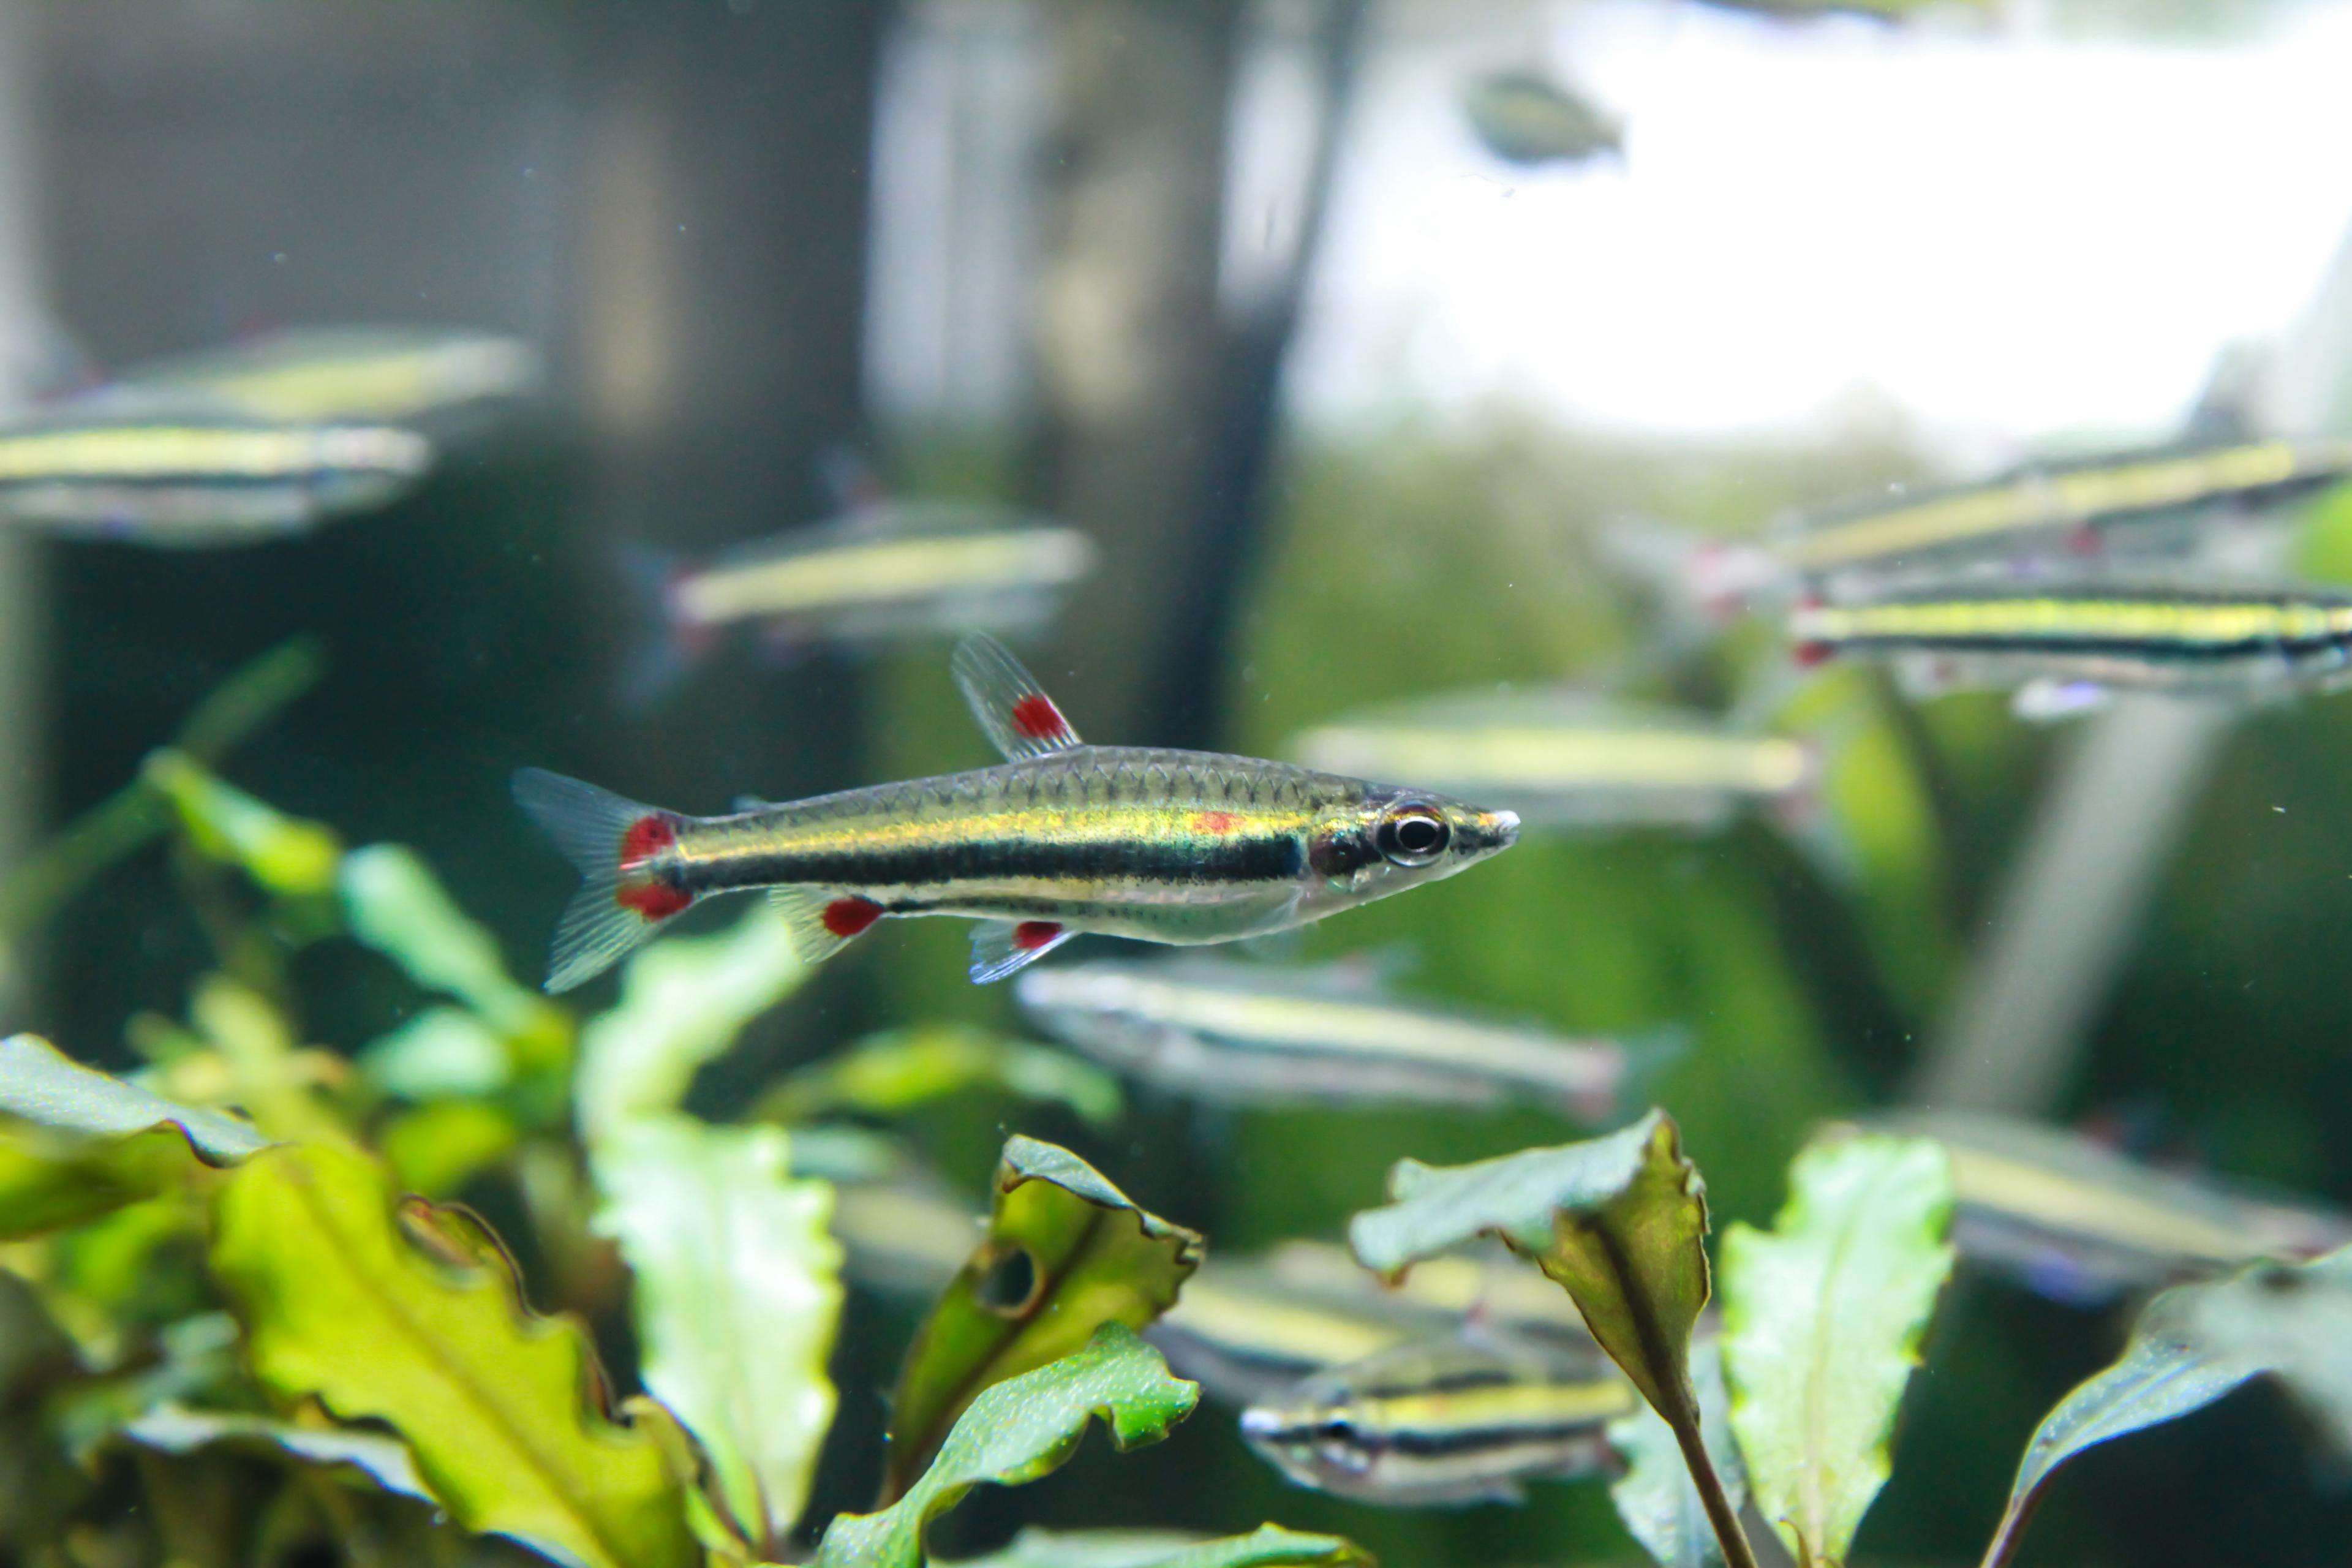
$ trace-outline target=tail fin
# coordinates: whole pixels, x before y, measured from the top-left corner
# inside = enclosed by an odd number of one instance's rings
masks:
[[[676,816],[586,784],[535,767],[516,772],[511,785],[516,800],[582,873],[583,886],[558,921],[545,987],[551,994],[572,989],[604,970],[693,901],[693,895],[640,868],[676,841]]]
[[[683,680],[716,640],[707,628],[682,621],[672,608],[672,587],[691,566],[680,558],[645,545],[623,544],[618,551],[618,569],[625,584],[630,643],[622,671],[621,696],[625,707],[638,713],[652,706]]]

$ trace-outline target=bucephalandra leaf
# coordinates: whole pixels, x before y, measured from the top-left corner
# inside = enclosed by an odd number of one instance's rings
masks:
[[[1058,1468],[1074,1452],[1092,1418],[1101,1417],[1119,1450],[1158,1441],[1196,1405],[1198,1385],[1171,1376],[1161,1355],[1120,1322],[1107,1321],[1076,1352],[982,1389],[955,1422],[929,1466],[909,1483],[895,1503],[873,1515],[841,1514],[827,1527],[814,1568],[921,1568],[925,1527],[977,1485],[1024,1485]]]
[[[577,1325],[530,1314],[495,1238],[467,1215],[413,1201],[404,1205],[377,1162],[345,1147],[299,1144],[268,1151],[247,1162],[225,1186],[218,1203],[211,1268],[245,1326],[247,1358],[260,1384],[279,1400],[315,1399],[336,1418],[382,1420],[408,1444],[424,1483],[454,1521],[468,1530],[507,1535],[559,1562],[583,1568],[690,1568],[698,1555],[685,1523],[686,1499],[653,1433],[614,1421],[600,1405],[602,1376]]]
[[[1809,1146],[1790,1167],[1791,1194],[1770,1234],[1734,1225],[1722,1244],[1725,1368],[1732,1391],[1731,1416],[1758,1508],[1802,1563],[1842,1564],[1866,1509],[1886,1479],[1894,1421],[1929,1320],[1954,1258],[1948,1237],[1954,1202],[1950,1162],[1934,1141],[1867,1135]]]
[[[459,998],[495,1028],[509,1034],[565,1029],[563,1012],[538,992],[513,979],[494,937],[457,906],[433,871],[414,850],[398,844],[373,844],[348,852],[337,868],[336,886],[352,938],[391,958],[419,986]]]
[[[196,1156],[209,1165],[223,1166],[238,1163],[268,1146],[268,1141],[245,1120],[222,1112],[178,1105],[136,1085],[75,1062],[40,1037],[21,1033],[0,1041],[0,1115],[47,1131],[92,1138],[122,1138],[168,1125],[177,1129]]]
[[[1568,1290],[1594,1336],[1667,1425],[1700,1492],[1711,1525],[1734,1568],[1752,1568],[1752,1554],[1705,1446],[1701,1412],[1687,1366],[1691,1335],[1711,1289],[1703,1241],[1707,1225],[1704,1182],[1682,1152],[1673,1119],[1655,1108],[1642,1120],[1606,1137],[1448,1169],[1402,1161],[1391,1174],[1391,1205],[1355,1215],[1349,1235],[1360,1262],[1383,1275],[1396,1276],[1418,1261],[1486,1236],[1499,1238]]]
[[[1294,1531],[1271,1523],[1244,1535],[1213,1538],[1182,1531],[1132,1530],[1060,1531],[1026,1528],[1008,1546],[982,1557],[962,1559],[938,1568],[1372,1568],[1373,1558],[1345,1538]]]
[[[894,1498],[904,1491],[969,1404],[991,1384],[1055,1361],[1080,1348],[1102,1323],[1116,1322],[1139,1331],[1169,1309],[1202,1255],[1200,1236],[1141,1210],[1085,1162],[1058,1146],[1016,1135],[1006,1143],[995,1180],[995,1205],[985,1237],[944,1293],[911,1344],[892,1403],[884,1495]]]
[[[408,1447],[400,1440],[383,1434],[347,1428],[306,1426],[249,1413],[194,1410],[166,1402],[123,1425],[121,1436],[144,1447],[181,1455],[219,1443],[273,1450],[304,1463],[360,1472],[381,1489],[433,1503],[436,1500],[416,1473]]]
[[[2258,1262],[2225,1279],[2179,1287],[2156,1298],[2144,1311],[2119,1359],[2068,1394],[2042,1423],[2022,1457],[2006,1510],[1984,1561],[1993,1568],[2011,1559],[2042,1492],[2058,1468],[2090,1447],[2189,1415],[2265,1373],[2277,1378],[2344,1451],[2352,1452],[2352,1247],[2302,1263]]]
[[[626,1122],[595,1149],[592,1160],[602,1199],[594,1228],[614,1240],[635,1278],[634,1304],[647,1388],[693,1433],[709,1457],[719,1493],[747,1539],[774,1546],[799,1518],[836,1398],[826,1371],[841,1307],[841,1247],[828,1232],[833,1191],[825,1182],[790,1179],[786,1135],[779,1129],[714,1127],[674,1114]]]
[[[1725,1557],[1706,1517],[1705,1502],[1692,1479],[1673,1432],[1653,1408],[1642,1407],[1611,1424],[1608,1433],[1626,1468],[1611,1487],[1612,1502],[1627,1530],[1663,1568],[1720,1568]],[[1720,1344],[1707,1340],[1693,1345],[1690,1361],[1705,1444],[1733,1510],[1743,1507],[1747,1498],[1746,1470],[1729,1424],[1729,1398],[1721,1369]]]

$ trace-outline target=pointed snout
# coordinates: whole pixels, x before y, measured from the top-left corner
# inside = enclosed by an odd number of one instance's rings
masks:
[[[1485,847],[1492,850],[1500,850],[1511,847],[1517,839],[1521,824],[1518,815],[1511,810],[1480,812],[1478,822],[1479,830],[1486,842]]]
[[[1239,1418],[1239,1429],[1245,1438],[1265,1442],[1272,1441],[1279,1437],[1289,1425],[1280,1412],[1268,1407],[1253,1405],[1244,1409]]]

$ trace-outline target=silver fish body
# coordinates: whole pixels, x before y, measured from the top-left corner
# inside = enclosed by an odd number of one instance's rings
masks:
[[[139,362],[122,368],[118,379],[124,384],[212,398],[266,418],[291,421],[413,421],[468,405],[522,397],[536,390],[541,375],[538,353],[527,342],[499,334],[450,328],[372,327],[281,328],[228,346]]]
[[[1647,1064],[1667,1048],[1664,1042],[1633,1048],[1612,1040],[1571,1038],[1534,1021],[1396,997],[1346,966],[1284,967],[1194,955],[1158,963],[1108,960],[1032,971],[1020,978],[1015,996],[1038,1027],[1108,1065],[1171,1092],[1213,1103],[1275,1106],[1399,1103],[1495,1108],[1535,1102],[1562,1109],[1585,1121],[1602,1121],[1617,1108],[1634,1059]]]
[[[1575,1350],[1481,1331],[1405,1344],[1312,1375],[1243,1413],[1243,1436],[1261,1456],[1297,1484],[1383,1506],[1424,1507],[1519,1500],[1527,1479],[1571,1478],[1606,1471],[1612,1463],[1606,1424],[1635,1408],[1633,1386],[1596,1346]]]

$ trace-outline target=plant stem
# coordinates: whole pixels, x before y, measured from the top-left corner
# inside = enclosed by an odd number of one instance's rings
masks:
[[[1722,1548],[1727,1568],[1759,1568],[1754,1551],[1719,1479],[1703,1441],[1695,1395],[1675,1402],[1680,1408],[1671,1413],[1661,1410],[1675,1437],[1712,1527]]]
[[[2042,1495],[2042,1487],[2036,1486],[2025,1498],[2013,1501],[2005,1511],[1983,1561],[1982,1568],[2007,1568],[2021,1545],[2026,1527],[2034,1514]]]

